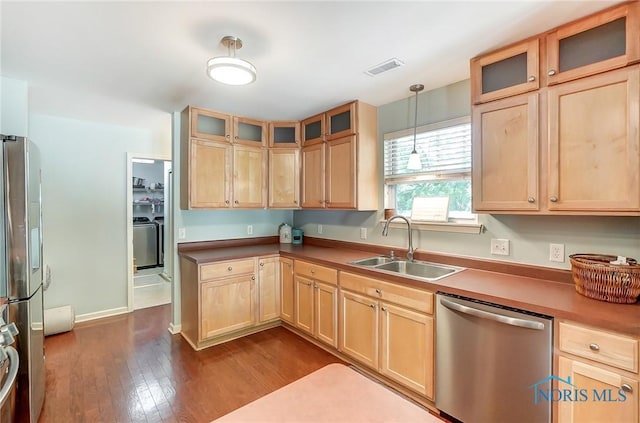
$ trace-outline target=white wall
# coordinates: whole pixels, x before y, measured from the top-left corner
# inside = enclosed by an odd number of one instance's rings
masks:
[[[555,263],[548,260],[548,243],[564,243],[566,255],[587,252],[629,256],[640,260],[640,217],[550,216],[480,215],[479,220],[486,228],[486,232],[478,235],[425,231],[414,231],[414,247],[423,250],[567,269],[571,268],[568,260],[564,263]],[[383,212],[295,211],[294,224],[305,231],[306,235],[332,239],[395,246],[407,248],[407,229],[391,229],[388,237],[381,237]],[[418,125],[422,125],[470,115],[469,81],[465,80],[451,85],[419,94]],[[383,134],[413,127],[412,101],[404,99],[380,107],[378,111],[380,169],[382,169],[382,138]],[[489,253],[491,238],[505,238],[511,241],[511,256],[493,256]],[[368,229],[367,240],[360,240],[360,226]],[[323,235],[318,235],[317,224],[323,224]],[[380,174],[381,190],[383,177],[381,170]]]
[[[132,183],[127,178],[127,152],[170,156],[170,143],[155,139],[148,130],[35,114],[30,116],[29,131],[31,139],[39,146],[42,154],[44,260],[52,268],[52,285],[45,293],[45,308],[71,304],[81,318],[97,317],[112,312],[125,312],[127,306],[126,191]],[[167,132],[171,131],[167,116]]]
[[[28,82],[4,77],[0,77],[0,134],[9,135],[28,136]]]

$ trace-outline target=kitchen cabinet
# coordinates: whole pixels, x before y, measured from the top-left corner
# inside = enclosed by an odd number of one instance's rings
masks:
[[[233,118],[234,132],[234,137],[233,142],[237,144],[241,144],[254,147],[267,147],[267,123],[254,119],[244,117],[234,116]]]
[[[189,137],[205,140],[223,142],[231,142],[232,116],[227,114],[195,107],[187,107],[183,112],[183,116],[182,123],[185,127],[181,129],[188,131]],[[184,119],[185,111],[190,118]]]
[[[536,37],[479,57],[472,59],[470,64],[471,68],[471,81],[472,103],[477,104],[536,90],[540,87],[539,79],[539,39]]]
[[[340,335],[339,350],[345,354],[400,384],[428,398],[433,398],[434,380],[434,348],[433,293],[393,284],[346,272],[340,272]]]
[[[271,148],[269,151],[269,166],[268,164],[269,176],[268,180],[269,186],[268,193],[269,199],[268,204],[269,208],[300,208],[300,151],[296,148]]]
[[[180,262],[181,282],[181,304],[182,324],[181,335],[197,350],[271,327],[279,325],[279,296],[278,257],[248,258],[201,264],[196,263],[183,257]]]
[[[295,291],[293,267],[293,260],[282,257],[281,256],[279,260],[280,270],[280,316],[283,321],[291,324],[295,324],[295,315],[294,311],[295,307]]]
[[[265,208],[267,203],[266,197],[267,163],[267,150],[262,148],[250,147],[242,145],[233,145],[233,207],[246,208]]]
[[[558,85],[549,89],[549,139],[548,208],[552,211],[640,211],[640,114],[638,110],[640,99],[640,69],[637,65]]]
[[[324,142],[325,136],[325,113],[321,113],[308,118],[301,121],[302,145],[304,147]]]
[[[260,323],[280,318],[280,280],[279,276],[280,266],[280,262],[278,257],[258,258],[258,275],[259,297],[259,321]]]
[[[300,122],[296,121],[277,121],[269,123],[269,147],[272,148],[289,148],[288,149],[300,147]]]
[[[337,270],[295,259],[294,264],[295,304],[295,324],[297,328],[323,342],[336,348],[337,342]]]
[[[357,101],[336,108],[302,122],[303,134],[302,163],[302,208],[323,208],[369,210],[378,210],[377,139],[377,112],[374,107]],[[305,138],[305,132],[312,122],[323,122],[327,129],[325,137]]]
[[[230,207],[229,201],[231,192],[231,175],[232,147],[229,143],[195,139],[190,139],[183,144],[183,149],[181,153],[181,208],[186,209],[217,208]]]
[[[562,26],[546,34],[547,56],[547,66],[546,71],[548,84],[552,85],[626,66],[640,60],[640,5],[636,2],[631,2]]]
[[[563,380],[555,380],[554,388],[580,392],[582,400],[554,402],[557,407],[558,423],[598,422],[625,423],[638,422],[640,416],[639,411],[640,403],[638,395],[639,384],[638,375],[638,339],[617,333],[564,321],[559,321],[558,326],[558,336],[559,354],[557,358],[557,375]],[[572,386],[566,386],[570,379]]]
[[[539,172],[538,93],[531,93],[482,104],[473,108],[473,185],[473,208],[478,211],[489,210],[539,210],[540,199],[538,189]]]

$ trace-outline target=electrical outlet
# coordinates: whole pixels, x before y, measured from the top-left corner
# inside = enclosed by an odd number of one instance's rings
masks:
[[[181,239],[185,239],[186,237],[186,228],[182,227],[183,228],[179,228],[178,233],[178,238]]]
[[[252,225],[248,225],[247,228],[247,233],[248,235],[252,235],[253,233],[253,227]]]
[[[501,255],[508,256],[510,253],[510,247],[508,239],[491,239],[491,249],[490,251],[492,255]]]
[[[322,234],[323,232],[323,226],[320,224],[318,224],[317,231],[318,234]]]
[[[364,240],[365,239],[367,239],[367,228],[363,227],[361,227],[360,230],[360,238]]]
[[[550,245],[549,243],[549,260],[555,262],[561,262],[561,263],[565,261],[565,257],[564,244],[555,244],[551,243]]]

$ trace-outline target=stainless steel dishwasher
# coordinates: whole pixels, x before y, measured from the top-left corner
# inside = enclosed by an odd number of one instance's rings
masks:
[[[552,318],[547,316],[464,297],[438,293],[436,297],[436,366],[435,399],[436,407],[445,413],[465,423],[476,423],[527,422],[538,423],[551,422],[551,401],[534,401],[534,384],[549,378],[552,374]]]

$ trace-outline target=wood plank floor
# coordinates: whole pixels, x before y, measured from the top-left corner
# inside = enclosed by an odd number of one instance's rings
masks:
[[[271,392],[326,365],[340,360],[334,356],[280,327],[196,352],[187,343],[180,335],[171,335],[167,330],[170,318],[170,304],[135,311],[129,314],[80,324],[71,332],[47,337],[45,341],[46,369],[46,398],[39,423],[81,422],[208,422]]]

